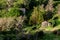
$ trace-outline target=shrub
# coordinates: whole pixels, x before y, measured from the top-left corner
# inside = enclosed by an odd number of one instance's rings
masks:
[[[6,0],[0,0],[0,10],[4,8],[6,8],[7,5]]]
[[[1,10],[0,13],[0,17],[13,17],[16,16],[14,17],[20,16],[20,12],[21,13],[18,8],[9,8],[8,11],[5,9]]]
[[[9,13],[8,11],[7,16],[19,16],[20,14],[19,10],[16,8],[9,8]]]
[[[37,6],[39,7],[34,7],[34,9],[31,15],[29,23],[30,22],[32,24],[40,24],[44,19],[43,20],[43,15],[45,12],[43,6]]]

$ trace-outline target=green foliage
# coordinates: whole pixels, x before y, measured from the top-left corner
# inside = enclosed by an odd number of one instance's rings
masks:
[[[20,16],[20,13],[18,8],[10,8],[7,14],[5,15],[10,16],[12,17],[13,16]]]
[[[56,21],[52,19],[48,21],[52,24],[52,26],[56,25],[55,22]]]
[[[60,25],[60,19],[57,19],[56,21],[56,25]]]
[[[16,16],[14,17],[20,16],[20,13],[18,8],[9,8],[8,11],[5,9],[0,11],[0,17],[11,17]]]
[[[0,40],[4,40],[5,38],[8,38],[8,37],[11,38],[11,40],[16,40],[16,36],[15,33],[19,29],[15,30],[15,28],[17,28],[21,26],[19,24],[21,24],[22,23],[22,25],[23,26],[22,28],[21,31],[23,31],[23,33],[20,32],[20,29],[19,32],[17,32],[19,36],[20,39],[22,37],[22,34],[26,34],[29,37],[29,34],[32,36],[30,40],[34,40],[36,38],[35,36],[38,35],[36,33],[40,32],[42,30],[46,33],[45,31],[46,30],[46,31],[49,31],[49,32],[46,32],[49,33],[49,34],[44,35],[42,38],[40,39],[40,36],[37,38],[38,40],[59,40],[58,36],[56,37],[56,35],[50,34],[50,31],[53,29],[53,27],[55,27],[60,29],[60,27],[57,27],[60,26],[60,1],[59,0],[14,0],[12,1],[13,3],[11,3],[12,5],[10,7],[8,5],[10,5],[7,0],[0,0],[0,27],[3,27],[2,29],[4,30],[3,33],[1,32],[1,30],[0,30]],[[46,21],[51,23],[53,27],[50,27],[50,26],[49,27],[46,27],[46,29],[45,29],[41,27],[41,24],[43,21]],[[25,20],[23,12],[21,12],[20,8],[23,8],[24,7],[26,10],[25,16],[27,20]],[[10,27],[13,28],[10,30]],[[49,14],[51,13],[52,15]],[[10,18],[11,16],[12,18]],[[15,17],[14,19],[13,17]],[[40,33],[39,35],[41,35]],[[29,40],[28,38],[27,40]],[[50,1],[52,1],[50,2]],[[44,16],[44,15],[46,15]],[[45,20],[45,19],[47,19]],[[16,27],[14,28],[14,27]],[[6,31],[8,31],[6,32]],[[3,35],[3,34],[5,34]],[[22,15],[23,15],[23,16]],[[26,23],[26,24],[25,23]],[[24,24],[25,24],[25,25]],[[9,31],[9,32],[8,32]],[[2,33],[2,34],[1,34]],[[10,34],[9,34],[10,33]],[[24,35],[25,36],[25,35]],[[21,37],[20,37],[21,36]],[[23,40],[23,39],[22,40]]]
[[[13,3],[13,6],[16,7],[21,7],[22,4],[24,4],[24,0],[15,0],[17,1]]]
[[[7,11],[4,9],[5,10],[0,10],[0,17],[4,17],[5,16]]]
[[[37,6],[39,7],[34,7],[34,9],[31,15],[30,19],[30,23],[35,24],[40,24],[44,19],[43,20],[43,15],[45,12],[43,6]]]
[[[6,8],[7,5],[6,0],[0,0],[0,7],[1,9]]]

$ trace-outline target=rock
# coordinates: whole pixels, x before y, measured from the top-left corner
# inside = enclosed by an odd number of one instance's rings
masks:
[[[51,27],[52,25],[52,24],[48,22],[48,26]]]
[[[45,27],[52,26],[52,24],[46,21],[44,21],[43,23],[42,21],[41,27]]]
[[[43,21],[45,22],[42,22],[41,27],[47,27],[48,26],[48,22],[47,21]]]

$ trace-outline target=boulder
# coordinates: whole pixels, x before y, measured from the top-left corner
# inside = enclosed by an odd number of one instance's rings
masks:
[[[45,22],[42,22],[41,27],[47,27],[48,26],[48,22],[47,21],[43,21]]]
[[[48,22],[48,26],[51,27],[52,25],[53,24]]]
[[[52,24],[46,21],[43,21],[41,25],[41,27],[45,27],[52,26]]]

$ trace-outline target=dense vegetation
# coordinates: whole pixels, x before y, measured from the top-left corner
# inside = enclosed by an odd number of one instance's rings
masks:
[[[0,40],[60,40],[60,0],[0,0]]]

